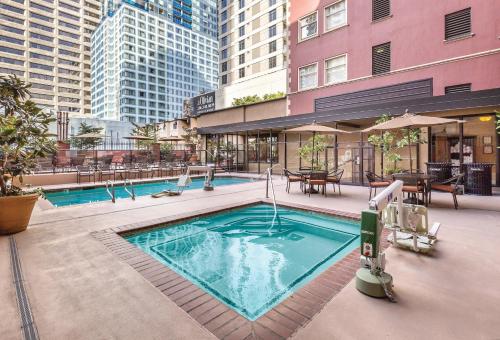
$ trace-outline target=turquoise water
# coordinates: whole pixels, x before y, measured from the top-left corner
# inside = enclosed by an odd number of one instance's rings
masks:
[[[49,192],[45,193],[46,198],[56,207],[88,203],[102,201],[109,201],[110,198],[106,191],[105,187],[94,187],[94,188],[71,190],[66,190],[54,192]],[[139,184],[134,184],[134,188],[136,196],[142,196],[149,195],[160,192],[164,190],[176,190],[177,179],[174,180]],[[213,183],[214,187],[220,186],[231,185],[250,182],[251,179],[232,177],[216,177]],[[184,190],[199,189],[203,188],[204,178],[194,178],[189,186]],[[123,186],[115,186],[115,198],[130,198],[129,194],[124,190]]]
[[[324,270],[357,247],[359,242],[359,222],[335,218],[327,215],[280,207],[278,217],[273,225],[274,208],[265,203],[192,219],[174,225],[128,236],[127,240],[183,276],[248,319],[255,320]]]

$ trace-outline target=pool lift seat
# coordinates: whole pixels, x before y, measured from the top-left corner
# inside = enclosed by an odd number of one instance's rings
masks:
[[[186,187],[190,185],[192,181],[190,177],[186,174],[180,176],[176,185],[176,190],[165,190],[161,192],[154,194],[150,195],[154,198],[159,198],[165,196],[180,196]]]

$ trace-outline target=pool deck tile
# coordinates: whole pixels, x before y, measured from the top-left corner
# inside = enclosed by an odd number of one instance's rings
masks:
[[[189,314],[198,322],[220,339],[244,338],[277,339],[282,339],[290,337],[299,329],[304,326],[338,293],[352,280],[359,265],[359,249],[356,249],[328,268],[314,279],[255,321],[249,321],[189,281],[154,258],[128,242],[121,235],[127,235],[138,230],[150,229],[168,223],[181,221],[190,217],[183,214],[173,217],[151,220],[146,222],[130,224],[92,233],[95,237],[113,253],[126,262],[166,296]],[[360,214],[347,213],[331,210],[281,202],[281,204],[296,208],[343,217],[348,219],[359,220]],[[208,214],[241,206],[231,204],[214,210],[209,209],[203,212]],[[251,200],[245,204],[254,204],[269,201],[265,200]],[[384,242],[383,247],[387,247],[388,243]]]

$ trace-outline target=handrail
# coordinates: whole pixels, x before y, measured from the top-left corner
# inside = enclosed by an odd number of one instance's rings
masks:
[[[114,204],[116,200],[115,197],[115,192],[114,183],[112,181],[108,180],[107,182],[106,180],[106,190],[111,199]],[[111,187],[111,192],[109,189],[110,185]]]
[[[132,199],[133,200],[135,200],[136,197],[134,187],[132,181],[129,179],[125,179],[124,182],[123,186],[125,191],[127,192]],[[127,183],[131,190],[131,192],[127,187]]]
[[[281,223],[278,214],[276,201],[275,194],[274,185],[271,173],[272,169],[270,166],[266,171],[267,175],[267,181],[266,185],[268,186],[269,182],[271,183],[272,196],[274,212],[273,219],[271,225],[268,230],[269,235],[275,224],[276,219],[278,218],[278,222],[281,227]],[[268,199],[268,187],[266,187],[266,196]]]

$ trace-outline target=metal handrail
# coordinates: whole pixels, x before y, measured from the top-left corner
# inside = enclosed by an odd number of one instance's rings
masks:
[[[112,181],[108,180],[107,182],[106,180],[106,190],[111,199],[114,204],[116,200],[115,197],[115,192],[114,183]],[[109,187],[111,187],[111,192],[109,188]]]
[[[133,200],[135,200],[136,197],[134,188],[133,183],[130,179],[125,179],[124,182],[123,186],[125,191],[127,192],[132,199]],[[129,186],[131,190],[131,192],[128,188]],[[127,183],[128,183],[128,187],[127,187]]]

